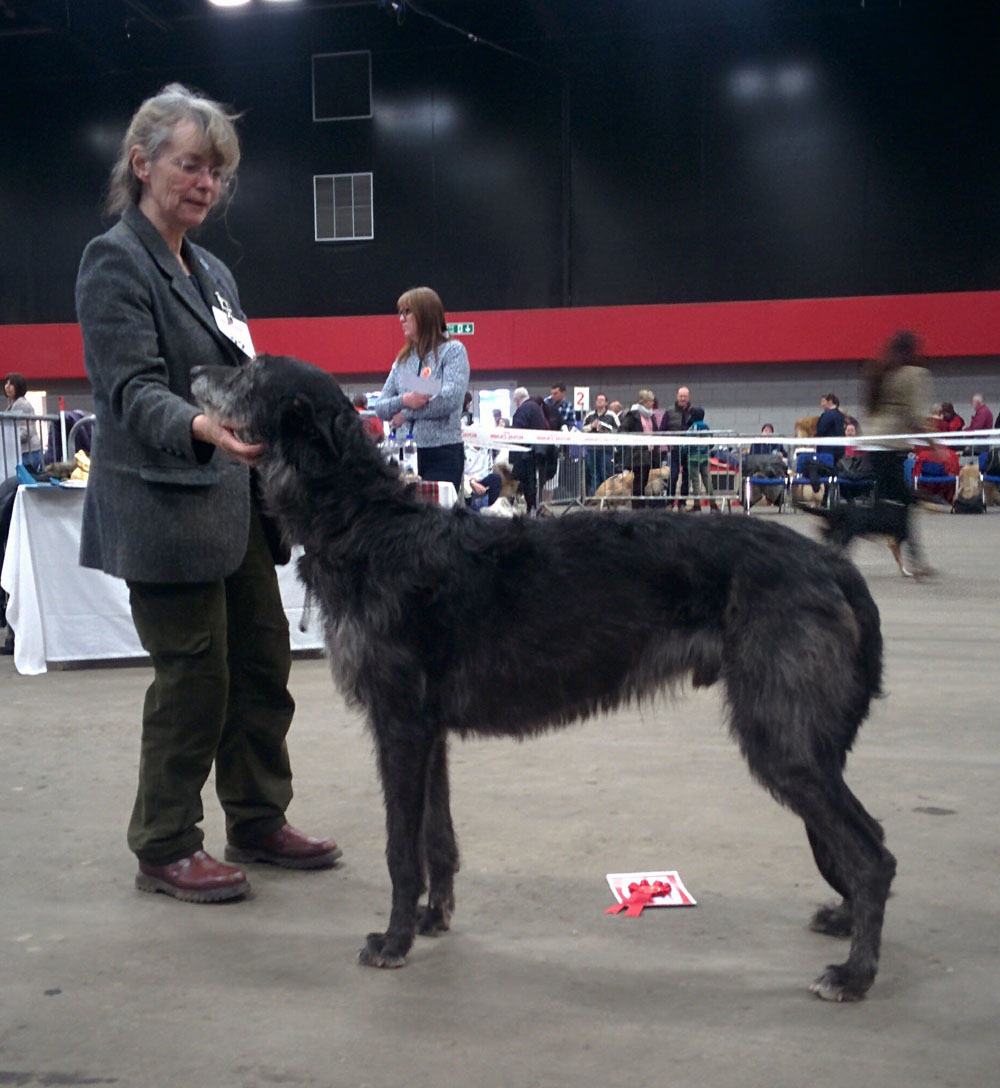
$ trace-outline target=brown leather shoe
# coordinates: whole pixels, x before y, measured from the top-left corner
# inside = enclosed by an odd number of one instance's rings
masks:
[[[343,852],[333,840],[308,836],[298,831],[287,822],[283,827],[254,844],[243,846],[231,843],[226,846],[225,853],[226,860],[242,863],[264,862],[292,869],[317,869],[333,867]]]
[[[250,886],[243,871],[234,867],[217,861],[201,849],[189,856],[163,866],[155,866],[139,860],[139,872],[135,880],[137,890],[152,892],[161,892],[186,902],[203,903],[219,902],[243,897],[249,892]]]

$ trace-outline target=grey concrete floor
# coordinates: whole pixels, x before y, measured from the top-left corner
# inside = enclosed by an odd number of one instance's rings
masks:
[[[825,964],[843,959],[845,945],[805,928],[814,904],[832,897],[815,871],[800,823],[753,784],[725,731],[714,691],[619,714],[529,743],[471,742],[453,745],[454,811],[464,857],[452,933],[438,940],[420,939],[402,971],[365,970],[355,960],[366,930],[384,925],[388,898],[380,792],[363,723],[344,707],[321,660],[297,660],[291,677],[298,709],[290,740],[297,787],[289,817],[305,830],[335,834],[345,851],[343,867],[323,874],[252,869],[254,897],[242,903],[199,907],[135,891],[124,835],[136,774],[138,714],[148,668],[96,668],[24,678],[0,662],[0,819],[0,1085],[397,1086],[866,1086],[995,1086],[1000,1078],[1000,879],[998,875],[997,585],[995,567],[1000,515],[974,518],[922,514],[921,530],[941,577],[923,585],[900,579],[884,546],[860,541],[854,554],[881,608],[887,648],[887,697],[877,704],[848,764],[848,781],[884,827],[900,867],[887,914],[881,971],[867,1001],[838,1007],[815,999],[806,986]],[[698,901],[697,908],[651,911],[638,920],[603,914],[611,900],[605,872],[676,867]],[[222,819],[210,786],[206,790],[206,847],[222,855]],[[780,517],[805,533],[815,528],[804,515]]]

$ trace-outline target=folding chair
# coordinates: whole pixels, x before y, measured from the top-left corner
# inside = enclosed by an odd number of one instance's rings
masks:
[[[833,452],[809,450],[801,450],[796,455],[794,467],[789,482],[789,486],[811,486],[811,479],[802,472],[802,468],[807,460],[814,460],[822,463],[829,468],[829,476],[821,477],[821,481],[825,483],[825,491],[823,505],[827,507],[831,506],[836,485],[836,478]]]
[[[988,466],[991,456],[992,451],[985,451],[979,455],[980,479],[982,487],[982,497],[985,512],[989,510],[989,505],[986,499],[986,490],[985,485],[990,484],[1000,489],[1000,476],[988,471]]]
[[[913,470],[912,485],[917,497],[929,501],[936,501],[940,496],[948,505],[954,513],[954,502],[958,492],[959,476],[945,473],[943,465],[932,461],[916,462]],[[927,485],[950,485],[952,489],[952,495],[950,500],[927,490],[921,496],[920,489],[921,482]]]
[[[778,506],[778,511],[783,513],[789,480],[787,475],[777,477],[748,475],[743,477],[742,502],[745,513],[749,515],[752,504],[752,492],[754,487],[777,489],[777,495],[773,497],[765,493],[764,497]]]

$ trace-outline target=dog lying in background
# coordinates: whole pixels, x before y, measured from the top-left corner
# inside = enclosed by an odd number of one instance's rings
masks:
[[[878,610],[860,573],[842,556],[764,518],[682,518],[650,513],[586,511],[549,519],[487,519],[460,507],[448,512],[415,497],[365,434],[357,413],[331,376],[296,359],[262,356],[241,367],[197,367],[191,391],[207,412],[265,448],[258,469],[266,504],[288,542],[303,546],[299,573],[323,611],[331,671],[350,704],[365,710],[374,741],[385,801],[392,902],[387,929],[369,934],[359,960],[372,968],[402,967],[416,934],[436,935],[450,928],[459,858],[449,805],[448,736],[530,736],[655,695],[688,679],[696,687],[723,684],[729,727],[758,782],[803,820],[816,865],[842,900],[813,914],[812,929],[851,940],[846,962],[826,967],[810,988],[824,1000],[859,1000],[876,976],[886,900],[896,867],[881,828],[843,781],[846,758],[881,684],[882,646]],[[588,594],[565,594],[558,609],[543,607],[554,588],[609,583],[635,607],[607,610],[596,625]]]
[[[482,508],[480,512],[483,516],[498,517],[514,517],[519,513],[515,504],[520,488],[520,484],[514,477],[508,464],[497,461],[494,465],[493,470],[501,479],[500,495],[492,505]]]

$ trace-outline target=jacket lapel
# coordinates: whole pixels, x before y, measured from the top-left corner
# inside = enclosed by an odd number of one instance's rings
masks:
[[[173,292],[192,313],[233,356],[236,361],[242,361],[243,357],[239,350],[219,329],[205,299],[213,299],[219,286],[215,281],[208,264],[197,256],[186,237],[182,243],[186,261],[201,285],[202,294],[189,277],[158,231],[135,205],[129,205],[122,214],[122,221],[135,233],[170,284]]]

